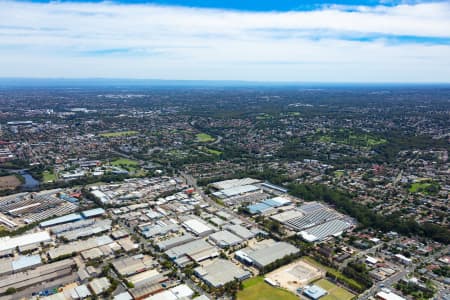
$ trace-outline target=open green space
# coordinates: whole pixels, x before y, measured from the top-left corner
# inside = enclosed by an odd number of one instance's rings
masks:
[[[412,184],[409,188],[409,192],[414,193],[421,193],[429,195],[434,195],[438,193],[440,189],[439,183],[438,185],[437,183],[430,181],[426,182],[417,182]]]
[[[54,173],[47,170],[42,173],[43,182],[45,183],[48,182],[52,182],[56,181],[56,175]]]
[[[196,141],[204,143],[205,142],[213,142],[215,140],[211,135],[204,133],[198,133],[200,134],[196,134]]]
[[[113,132],[105,133],[101,133],[100,136],[105,137],[115,137],[130,136],[135,135],[139,133],[138,131],[121,131],[119,132]]]
[[[207,148],[203,148],[203,150],[210,154],[216,155],[218,156],[222,154],[222,152],[214,149]]]
[[[131,172],[135,172],[138,166],[138,162],[130,159],[124,158],[120,158],[111,162],[111,165],[117,167],[121,167],[126,169]]]
[[[262,113],[257,116],[256,117],[257,120],[266,120],[271,118],[271,115],[264,113]]]
[[[352,299],[356,296],[355,295],[342,288],[338,286],[326,279],[321,279],[315,282],[314,283],[314,284],[324,289],[328,292],[328,295],[327,295],[320,299],[327,300],[348,300]]]
[[[341,282],[343,282],[348,283],[345,285],[351,285],[349,286],[360,288],[358,289],[363,290],[363,286],[359,283],[357,282],[353,279],[346,276],[337,270],[333,268],[324,265],[318,262],[317,261],[310,257],[303,257],[303,259],[309,263],[326,271],[331,276],[335,278]]]
[[[334,172],[334,176],[338,178],[341,178],[344,174],[345,172],[341,170],[338,170]]]
[[[387,139],[380,138],[369,134],[361,133],[356,133],[344,130],[333,132],[326,134],[322,134],[324,135],[319,134],[318,140],[325,143],[330,143],[343,144],[352,146],[367,147],[371,148],[380,145],[387,143]]]
[[[249,279],[243,282],[243,290],[239,291],[237,295],[237,300],[296,300],[299,298],[291,292],[279,288],[273,287],[268,284],[264,282],[264,278],[262,276],[258,276]]]
[[[134,167],[139,165],[137,161],[125,158],[120,158],[111,162],[112,165],[115,166],[134,166]]]

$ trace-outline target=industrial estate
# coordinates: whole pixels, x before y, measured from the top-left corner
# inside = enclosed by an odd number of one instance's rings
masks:
[[[131,88],[127,91],[99,87],[82,89],[1,89],[0,97],[0,300],[41,299],[52,300],[105,299],[125,300],[230,299],[246,300],[299,299],[347,300],[354,299],[450,299],[449,162],[449,91],[389,89],[389,102],[380,99],[387,89],[309,90],[270,88],[188,89],[155,89]],[[422,106],[423,99],[433,99]]]

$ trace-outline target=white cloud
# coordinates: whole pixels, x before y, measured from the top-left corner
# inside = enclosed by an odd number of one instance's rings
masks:
[[[109,3],[39,3],[0,1],[0,76],[51,77],[120,77],[198,79],[292,80],[305,81],[448,81],[450,77],[450,3],[446,2],[409,5],[366,7],[331,6],[312,11],[278,13],[274,12],[261,13],[143,5],[125,5]],[[411,38],[408,43],[404,42],[404,36],[416,37],[421,39]],[[398,37],[398,43],[392,43],[390,39]]]

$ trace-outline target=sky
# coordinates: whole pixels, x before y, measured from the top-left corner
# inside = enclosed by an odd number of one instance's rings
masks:
[[[450,83],[450,1],[396,0],[302,0],[230,0],[82,1],[24,1],[0,0],[0,77],[53,78],[125,78],[148,79],[277,81],[302,82],[409,83]]]

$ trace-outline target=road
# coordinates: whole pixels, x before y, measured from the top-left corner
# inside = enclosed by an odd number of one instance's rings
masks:
[[[445,246],[441,250],[436,252],[428,257],[416,263],[414,263],[409,266],[405,267],[401,267],[401,271],[390,277],[389,277],[382,281],[375,283],[370,289],[366,291],[358,297],[358,299],[365,300],[379,292],[383,287],[392,290],[394,285],[408,274],[414,271],[418,265],[423,264],[427,264],[431,262],[437,258],[440,257],[449,251],[449,246]]]
[[[126,224],[122,220],[118,220],[118,224],[123,228],[131,235],[137,236],[139,240],[140,245],[143,245],[144,250],[151,251],[157,259],[160,264],[166,260],[163,255],[164,253],[160,252],[154,247],[152,245],[149,241],[131,227]],[[182,282],[186,283],[192,290],[197,292],[198,294],[207,296],[208,298],[213,299],[213,297],[207,293],[193,282],[190,278],[186,277],[184,273],[179,270],[178,269],[176,274],[178,279]]]

